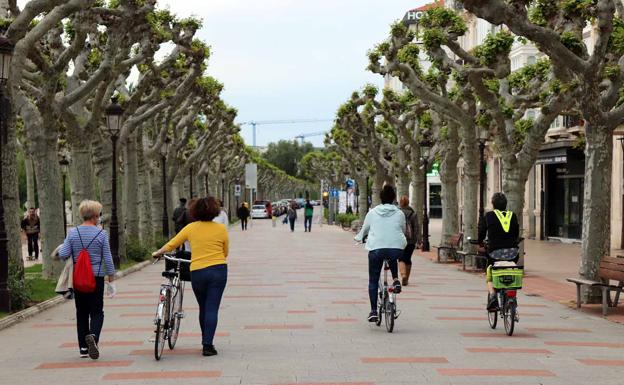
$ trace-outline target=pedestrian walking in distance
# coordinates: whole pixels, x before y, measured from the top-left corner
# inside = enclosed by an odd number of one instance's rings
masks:
[[[74,286],[74,292],[78,341],[80,356],[95,359],[99,358],[99,351],[98,344],[104,320],[103,304],[104,288],[104,275],[108,276],[108,282],[113,283],[115,271],[109,244],[109,237],[106,231],[101,229],[98,224],[102,211],[101,203],[85,199],[79,206],[79,212],[83,222],[80,226],[71,229],[59,251],[59,256],[62,260],[72,257],[75,265],[79,256],[85,249],[89,257],[95,280],[95,290],[91,292],[82,292]],[[74,274],[74,283],[77,278]]]
[[[290,207],[288,208],[287,217],[290,224],[290,226],[291,232],[294,232],[295,227],[295,223],[297,219],[297,207],[295,201],[292,201]]]
[[[237,211],[237,216],[239,219],[241,223],[241,227],[242,231],[246,231],[247,229],[247,224],[250,213],[249,209],[247,206],[246,202],[243,202]]]
[[[175,232],[177,233],[184,227],[188,224],[188,211],[186,206],[187,202],[187,198],[179,198],[179,206],[174,209],[172,219],[173,219]]]
[[[402,279],[402,286],[408,286],[412,265],[412,256],[417,244],[420,242],[420,237],[419,226],[416,212],[409,205],[409,198],[406,196],[402,196],[400,200],[400,208],[405,216],[405,221],[406,225],[405,230],[405,235],[407,242],[406,246],[401,257],[399,257],[399,272]]]
[[[189,240],[192,251],[190,268],[192,288],[199,305],[199,321],[202,333],[203,356],[212,356],[217,354],[213,341],[218,321],[218,312],[224,290],[226,286],[228,269],[226,259],[228,255],[229,247],[228,233],[225,225],[212,221],[219,215],[220,207],[215,197],[197,199],[189,209],[192,222],[186,226],[172,239],[159,250],[153,253],[154,259],[177,248],[185,242]]]
[[[29,260],[38,260],[39,254],[39,246],[38,241],[40,230],[40,219],[36,212],[34,207],[30,207],[27,212],[25,217],[21,222],[21,229],[27,234],[28,250]]]
[[[313,217],[314,208],[311,204],[309,199],[307,199],[306,202],[304,209],[304,232],[311,232],[312,221]]]

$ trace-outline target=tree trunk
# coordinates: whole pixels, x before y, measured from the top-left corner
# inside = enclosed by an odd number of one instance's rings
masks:
[[[33,151],[38,156],[34,157],[36,178],[39,183],[38,186],[41,216],[40,220],[41,226],[41,233],[43,253],[42,257],[43,267],[43,275],[45,278],[52,279],[58,278],[63,266],[61,262],[52,260],[52,252],[58,245],[63,243],[64,237],[63,223],[64,205],[62,198],[60,167],[58,162],[56,136],[49,136],[44,139],[38,141],[32,145]]]
[[[139,239],[139,199],[140,194],[139,187],[139,171],[136,136],[136,133],[131,135],[123,148],[124,150],[124,183],[123,183],[125,216],[125,230],[127,238]]]
[[[3,177],[2,181],[3,195],[2,197],[5,211],[4,215],[5,228],[7,233],[8,245],[7,243],[9,262],[17,265],[21,272],[24,266],[23,261],[21,241],[20,224],[23,213],[21,206],[20,208],[17,156],[18,147],[15,134],[13,120],[9,120],[7,141],[3,146],[2,168]],[[28,156],[26,156],[28,167]],[[32,162],[31,164],[31,174],[32,172]],[[35,202],[33,197],[33,207]]]
[[[93,163],[95,174],[97,178],[100,189],[100,198],[103,209],[102,221],[105,227],[109,230],[112,201],[112,160],[111,143],[108,141],[95,141],[94,152],[94,159]],[[77,223],[77,225],[83,221],[81,221]]]
[[[367,213],[367,200],[368,202],[367,191],[368,189],[366,185],[367,179],[365,175],[358,175],[356,182],[358,184],[358,188],[359,194],[358,199],[359,219],[363,221]]]
[[[455,129],[450,129],[449,134],[440,166],[440,173],[442,201],[442,211],[443,215],[442,222],[442,230],[441,245],[448,245],[448,241],[451,236],[459,232],[458,191],[457,192],[458,180],[458,173],[457,166],[459,159],[459,138]]]
[[[464,238],[469,237],[476,239],[477,235],[478,207],[479,179],[479,153],[476,141],[474,127],[462,128],[462,136],[464,147],[463,154],[464,165],[463,188],[463,216],[462,221]],[[467,250],[471,248],[470,243],[464,242],[464,249]]]
[[[153,244],[153,239],[154,232],[153,227],[151,205],[153,200],[152,197],[151,182],[150,173],[148,169],[149,164],[146,161],[142,143],[143,141],[142,131],[138,129],[137,136],[137,156],[138,164],[137,169],[139,190],[137,203],[139,215],[139,238],[143,244]]]
[[[582,252],[579,273],[582,278],[593,280],[597,280],[599,267],[602,257],[609,254],[610,238],[611,183],[612,161],[612,140],[611,131],[604,126],[587,123],[586,128],[586,137],[585,182],[582,229]],[[583,288],[582,299],[586,302],[596,302],[598,296],[591,289]]]
[[[380,166],[378,165],[374,176],[372,190],[372,203],[371,208],[381,204],[380,193],[386,180],[385,170]]]
[[[25,208],[36,207],[35,184],[34,166],[31,155],[29,153],[25,153],[24,156],[25,163],[26,183],[26,189],[27,197],[25,205]]]
[[[422,234],[423,216],[423,189],[425,189],[423,170],[422,165],[420,148],[416,148],[411,150],[411,157],[410,172],[412,189],[411,193],[410,202],[411,206],[418,215],[419,220],[418,223],[419,228],[417,230],[419,234]]]
[[[71,197],[73,222],[76,226],[83,222],[79,214],[79,205],[84,200],[96,200],[94,175],[92,163],[93,154],[91,144],[91,140],[83,140],[75,139],[68,142],[71,154],[71,161],[69,167],[69,178],[71,193]]]
[[[152,200],[150,205],[151,207],[152,224],[154,239],[159,240],[163,240],[162,227],[163,200],[162,177],[162,169],[160,161],[148,161],[154,166],[150,170],[151,190]]]

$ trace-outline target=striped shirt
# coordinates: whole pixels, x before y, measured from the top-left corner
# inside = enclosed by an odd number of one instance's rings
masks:
[[[82,249],[88,247],[87,251],[89,252],[93,271],[95,276],[102,277],[106,275],[112,276],[115,272],[114,266],[110,249],[108,233],[95,226],[80,226],[70,230],[59,252],[59,256],[64,260],[72,256],[75,264],[79,254]]]

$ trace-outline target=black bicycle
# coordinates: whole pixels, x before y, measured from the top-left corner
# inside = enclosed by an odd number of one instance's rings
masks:
[[[158,304],[154,321],[155,325],[155,337],[154,354],[156,360],[160,360],[166,340],[170,349],[174,349],[176,343],[178,338],[181,321],[184,317],[183,302],[184,289],[186,277],[190,263],[190,253],[186,252],[175,252],[173,253],[167,253],[163,255],[167,262],[165,269],[162,273],[163,277],[168,279],[167,283],[161,284]],[[154,263],[160,261],[160,256]]]
[[[384,259],[383,266],[384,275],[380,275],[380,280],[378,288],[378,317],[376,323],[377,327],[381,325],[383,319],[385,319],[385,325],[388,333],[392,333],[394,328],[395,321],[399,316],[401,312],[397,310],[396,301],[396,293],[394,290],[394,286],[388,284],[388,272],[390,268],[388,259]]]
[[[496,329],[499,316],[503,320],[506,333],[508,336],[512,336],[515,328],[515,323],[519,321],[517,297],[517,290],[522,289],[522,280],[524,267],[513,262],[505,261],[497,261],[487,267],[487,274],[491,276],[493,285],[499,306],[498,310],[488,311],[488,321],[491,328]],[[479,241],[468,238],[470,243],[477,245]],[[489,303],[492,295],[488,292],[487,299],[487,303]],[[522,242],[523,238],[520,238],[518,243]],[[487,243],[484,248],[487,250]]]

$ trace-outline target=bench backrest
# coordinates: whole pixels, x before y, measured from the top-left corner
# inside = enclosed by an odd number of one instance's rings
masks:
[[[461,233],[457,233],[459,234],[454,234],[449,237],[449,246],[456,248],[460,248],[461,243],[463,238],[463,234]]]
[[[599,277],[616,281],[624,282],[624,258],[603,257],[600,264],[599,271]]]

